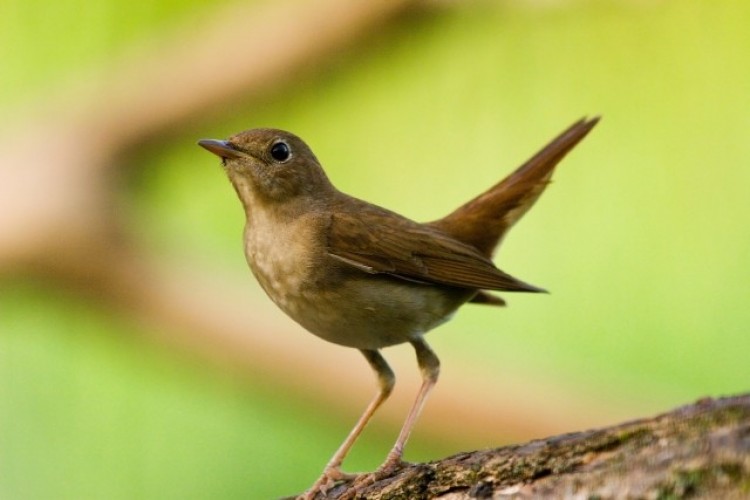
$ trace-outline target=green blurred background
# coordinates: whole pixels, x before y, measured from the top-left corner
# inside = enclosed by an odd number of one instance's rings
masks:
[[[443,363],[443,381],[474,373],[490,392],[497,381],[511,381],[516,390],[507,400],[551,401],[580,420],[561,423],[557,433],[616,422],[591,415],[624,419],[645,416],[703,397],[748,391],[750,212],[750,5],[741,1],[609,1],[421,3],[383,24],[374,32],[273,87],[208,109],[120,154],[116,208],[136,246],[148,249],[156,262],[209,270],[218,280],[232,281],[252,306],[276,315],[246,268],[240,242],[243,221],[240,207],[216,160],[194,145],[199,137],[224,137],[248,127],[271,126],[292,130],[309,142],[339,189],[423,221],[441,216],[497,181],[574,120],[599,113],[604,120],[562,164],[550,189],[506,241],[497,261],[502,269],[552,291],[550,296],[507,296],[507,310],[470,306],[428,337]],[[362,384],[362,398],[340,407],[317,403],[316,391],[336,391],[337,379],[325,387],[305,387],[305,373],[294,388],[237,363],[228,367],[175,340],[153,333],[154,325],[57,277],[7,265],[0,274],[0,498],[266,498],[299,492],[313,482],[375,387]],[[156,51],[161,40],[196,30],[223,5],[161,0],[140,4],[122,0],[93,3],[6,0],[0,10],[0,109],[5,131],[24,118],[24,109],[108,68],[135,46]],[[496,446],[539,436],[555,426],[513,433],[494,428],[492,441],[464,435],[458,411],[432,414],[428,403],[424,419],[456,424],[450,435],[417,430],[405,458],[423,461],[471,448]],[[397,433],[397,420],[376,420],[346,463],[347,470],[373,469],[385,455]],[[317,346],[349,360],[358,354],[312,339],[288,324],[292,332],[283,338],[291,350]],[[416,370],[407,346],[385,351],[396,358],[397,377]],[[251,47],[233,46],[216,57],[258,57]],[[403,387],[409,398],[417,385]]]

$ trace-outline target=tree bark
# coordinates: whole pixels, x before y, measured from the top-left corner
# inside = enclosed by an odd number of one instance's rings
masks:
[[[593,499],[622,498],[667,499],[676,498],[750,498],[750,394],[718,399],[705,399],[658,416],[600,429],[562,435],[501,448],[462,453],[430,463],[407,465],[392,475],[355,490],[349,482],[330,489],[326,498],[408,499],[521,498],[570,498]]]

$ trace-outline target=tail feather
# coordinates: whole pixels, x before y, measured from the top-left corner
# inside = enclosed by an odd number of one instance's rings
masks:
[[[599,116],[592,119],[582,119],[572,125],[509,176],[482,194],[462,206],[444,218],[428,223],[462,242],[475,246],[485,256],[490,257],[507,232],[533,205],[549,183],[553,170],[566,154],[582,140],[599,121]]]

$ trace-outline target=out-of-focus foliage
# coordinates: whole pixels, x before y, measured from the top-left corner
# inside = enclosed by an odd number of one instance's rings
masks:
[[[135,159],[143,164],[132,183],[129,219],[139,237],[166,257],[213,261],[218,268],[237,272],[245,267],[239,242],[242,222],[240,207],[214,159],[193,146],[197,136],[222,137],[253,126],[274,126],[294,131],[310,143],[334,182],[343,190],[422,220],[438,217],[495,182],[582,114],[602,114],[605,119],[562,165],[540,203],[509,236],[497,260],[503,269],[552,291],[550,296],[510,296],[508,310],[469,306],[429,338],[446,365],[445,376],[473,364],[491,366],[498,378],[518,372],[551,379],[609,403],[654,411],[698,397],[747,391],[750,313],[748,291],[750,152],[750,65],[750,7],[740,2],[682,2],[675,0],[646,5],[641,2],[571,2],[547,7],[477,4],[416,13],[364,46],[349,51],[303,86],[284,87],[264,102],[239,103],[228,115],[195,122]],[[66,296],[50,284],[0,283],[0,498],[237,498],[279,496],[304,489],[334,449],[350,423],[315,406],[313,401],[290,401],[274,391],[271,380],[235,381],[231,375],[212,373],[140,338],[139,327],[83,298]],[[4,65],[0,104],[5,107],[107,60],[126,46],[183,22],[201,22],[197,2],[151,2],[149,8],[111,1],[78,6],[5,2],[0,23],[0,55]],[[393,431],[374,428],[353,457],[351,468],[372,468],[387,449]],[[420,459],[435,453],[416,435],[406,458]]]
[[[4,107],[31,98],[40,93],[54,93],[62,82],[78,80],[86,72],[106,67],[129,50],[180,27],[201,22],[206,12],[199,8],[203,2],[192,0],[181,1],[167,0],[134,3],[123,0],[109,0],[93,3],[77,0],[65,0],[61,2],[7,0],[0,9],[0,60],[4,61],[0,83],[0,106]],[[215,2],[214,8],[228,2]]]
[[[247,379],[198,368],[160,347],[143,341],[138,327],[124,318],[33,284],[12,283],[11,290],[0,291],[3,310],[0,364],[0,435],[1,497],[22,499],[63,498],[226,498],[269,497],[303,490],[320,467],[320,457],[309,453],[341,438],[337,428],[349,425],[315,410],[314,401],[292,401],[274,391],[272,381]],[[294,475],[294,470],[309,471],[305,474]]]

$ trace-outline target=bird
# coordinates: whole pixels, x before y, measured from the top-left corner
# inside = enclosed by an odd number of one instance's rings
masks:
[[[466,303],[505,306],[504,299],[490,292],[546,292],[542,288],[526,283],[497,268],[491,259],[510,228],[531,208],[550,182],[554,168],[597,124],[600,117],[583,118],[572,124],[506,178],[442,218],[424,224],[337,190],[309,146],[296,135],[279,129],[257,128],[243,131],[224,140],[202,139],[198,144],[221,159],[221,163],[245,211],[244,250],[251,271],[270,299],[292,319],[311,333],[327,341],[359,350],[377,377],[377,392],[349,434],[329,461],[318,479],[302,497],[309,499],[324,493],[338,481],[356,478],[355,484],[370,483],[399,469],[407,441],[428,396],[438,380],[440,361],[423,337],[426,333],[450,319],[459,307]],[[382,465],[374,473],[357,476],[344,473],[341,468],[345,457],[375,412],[391,394],[396,377],[380,352],[382,348],[408,342],[414,349],[423,381],[395,443]]]

